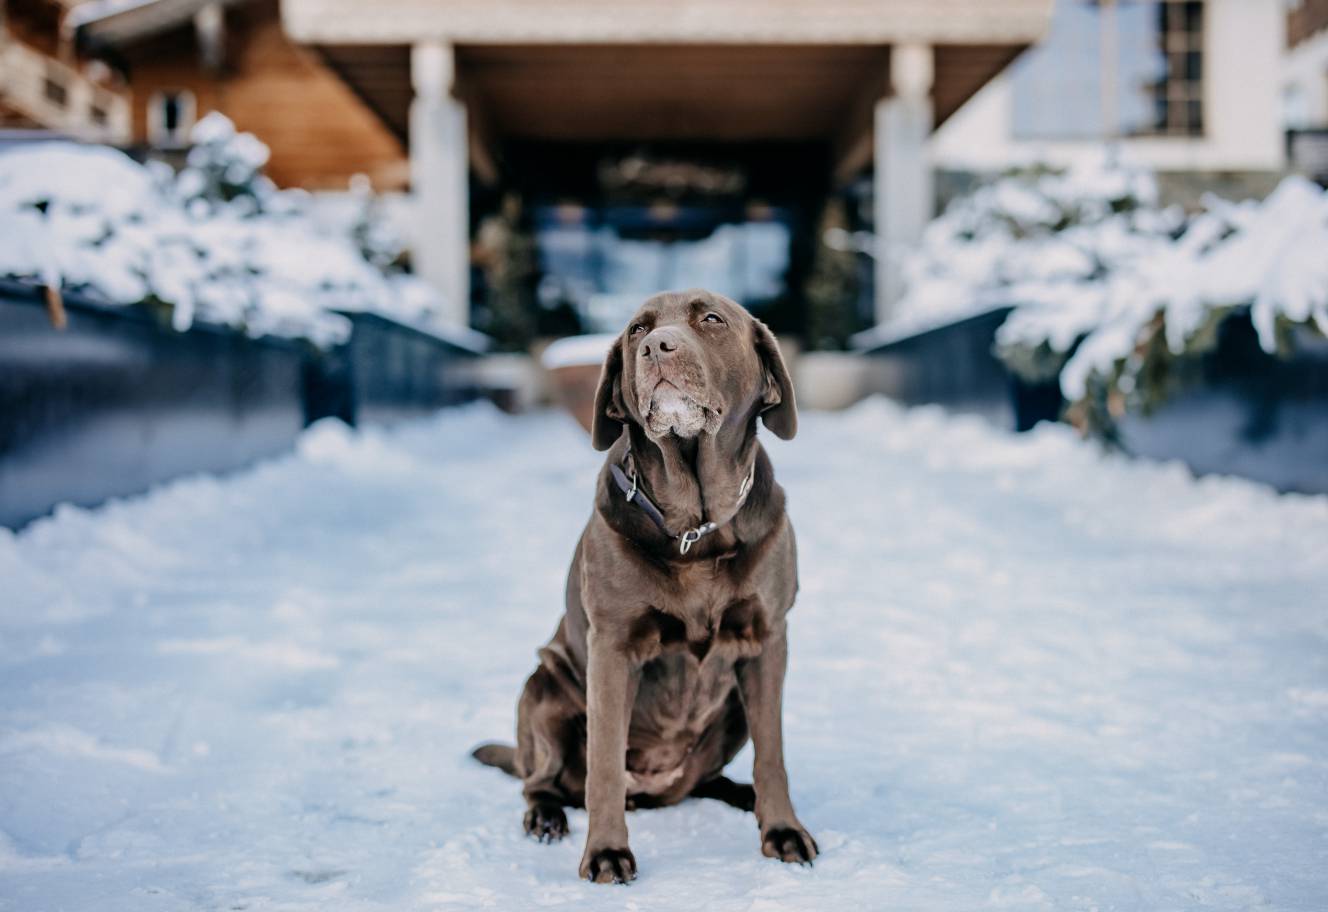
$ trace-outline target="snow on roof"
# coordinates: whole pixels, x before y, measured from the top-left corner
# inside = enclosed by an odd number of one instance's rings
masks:
[[[89,0],[91,1],[79,4],[68,13],[65,22],[68,27],[77,28],[126,12],[168,2],[178,2],[178,0]]]
[[[249,0],[91,0],[74,8],[65,19],[65,27],[91,35],[102,41],[113,42],[129,40],[154,34],[188,23],[198,12],[215,3],[227,6]]]

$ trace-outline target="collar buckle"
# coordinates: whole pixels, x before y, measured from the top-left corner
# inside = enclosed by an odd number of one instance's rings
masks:
[[[715,522],[704,522],[698,527],[685,531],[678,536],[680,554],[686,555],[694,543],[704,536],[713,533],[719,528]]]
[[[676,534],[668,527],[662,513],[646,493],[639,488],[639,476],[635,469],[629,446],[622,465],[610,462],[609,469],[615,483],[627,502],[634,502],[655,524],[665,535],[678,541],[679,554],[686,556],[695,542],[719,529],[719,524],[712,521],[704,521],[696,527]],[[755,459],[752,465],[740,484],[736,506],[740,509],[753,486],[756,469]]]
[[[690,549],[693,543],[699,540],[701,536],[699,529],[685,530],[681,535],[679,541],[679,550],[681,555],[686,555]]]

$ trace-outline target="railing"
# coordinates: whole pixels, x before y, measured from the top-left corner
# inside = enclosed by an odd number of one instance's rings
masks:
[[[43,127],[81,139],[117,144],[128,143],[132,137],[130,103],[124,95],[97,85],[82,75],[77,69],[27,46],[0,30],[0,101],[26,118]]]

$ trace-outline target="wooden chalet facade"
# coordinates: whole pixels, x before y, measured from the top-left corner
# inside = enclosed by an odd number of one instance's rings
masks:
[[[378,189],[404,189],[407,179],[404,127],[397,129],[376,115],[344,80],[340,79],[317,50],[293,43],[283,31],[277,0],[235,0],[209,3],[196,0],[158,0],[134,5],[91,3],[78,7],[70,16],[80,52],[107,60],[124,75],[131,97],[131,143],[167,150],[186,145],[190,125],[209,111],[223,112],[241,130],[255,133],[272,151],[267,173],[279,185],[312,189],[345,189],[353,175],[366,174]]]

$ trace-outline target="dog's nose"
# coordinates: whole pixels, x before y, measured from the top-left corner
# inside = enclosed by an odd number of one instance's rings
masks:
[[[650,332],[643,341],[641,351],[642,355],[650,358],[656,362],[667,359],[678,350],[680,341],[676,330],[668,327],[661,327]]]

